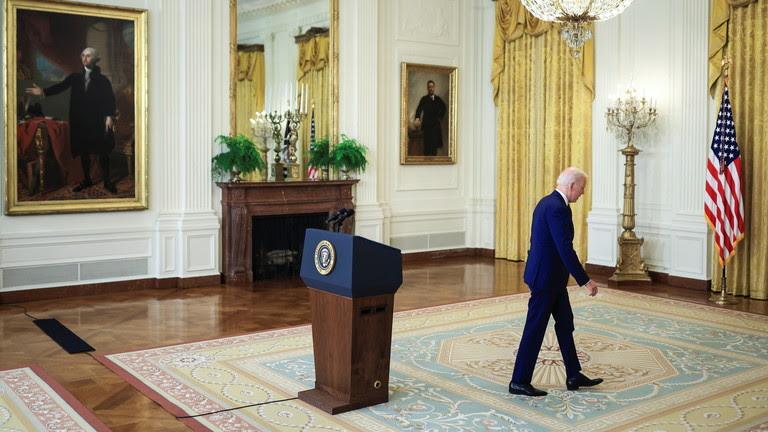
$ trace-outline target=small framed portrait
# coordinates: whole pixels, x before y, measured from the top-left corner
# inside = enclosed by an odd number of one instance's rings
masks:
[[[4,71],[7,81],[4,90],[5,109],[6,176],[5,213],[9,215],[134,210],[147,209],[147,12],[143,10],[43,0],[5,0]]]
[[[401,63],[401,137],[400,164],[456,164],[457,67],[451,67],[406,63]]]

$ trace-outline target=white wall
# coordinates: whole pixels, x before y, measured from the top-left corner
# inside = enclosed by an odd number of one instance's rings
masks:
[[[467,247],[493,248],[493,224],[495,172],[495,114],[491,99],[490,74],[494,3],[483,0],[423,0],[413,1],[341,0],[340,67],[341,131],[358,138],[370,148],[371,167],[362,178],[357,190],[357,233],[376,240],[388,242],[406,252]],[[458,110],[457,163],[453,165],[400,165],[400,78],[401,62],[458,67]]]
[[[219,221],[215,211],[217,193],[211,181],[210,160],[213,151],[212,138],[228,131],[228,1],[146,0],[99,1],[88,2],[149,10],[149,99],[148,169],[149,183],[149,210],[144,211],[0,217],[0,291],[152,277],[191,277],[219,274]]]
[[[698,279],[709,279],[710,244],[703,212],[704,171],[711,132],[709,117],[707,83],[708,2],[697,0],[646,0],[634,2],[621,16],[596,25],[596,96],[593,106],[593,169],[592,178],[593,206],[588,218],[589,232],[588,263],[615,267],[617,256],[617,237],[621,232],[620,215],[623,203],[624,158],[617,150],[624,145],[606,130],[605,112],[609,98],[618,94],[618,86],[624,86],[633,81],[636,87],[645,90],[645,94],[658,99],[658,117],[655,132],[636,144],[644,151],[636,159],[636,192],[637,234],[645,238],[643,258],[650,269],[676,276]]]

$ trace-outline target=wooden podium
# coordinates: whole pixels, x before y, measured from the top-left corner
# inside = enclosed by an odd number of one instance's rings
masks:
[[[302,258],[301,277],[310,288],[310,298],[312,310],[312,326],[316,379],[314,389],[299,392],[299,399],[332,415],[389,401],[388,390],[394,294],[402,283],[402,260],[400,250],[359,237],[347,234],[313,229],[308,229],[305,236],[304,251]]]

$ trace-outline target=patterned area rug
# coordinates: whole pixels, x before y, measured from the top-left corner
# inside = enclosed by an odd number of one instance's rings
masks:
[[[332,417],[296,400],[213,414],[184,421],[195,430],[234,431],[259,430],[312,431],[475,431],[611,430],[662,431],[768,430],[768,317],[612,290],[604,288],[594,299],[575,289],[570,295],[576,318],[576,343],[586,375],[605,378],[605,383],[588,391],[566,391],[563,366],[552,327],[544,342],[533,383],[550,391],[544,399],[508,395],[507,388],[526,312],[528,295],[523,294],[397,313],[395,317],[390,382],[390,402]],[[314,387],[311,327],[303,326],[240,336],[103,356],[99,359],[177,416],[206,413],[244,405],[295,397],[298,391]]]
[[[41,369],[35,366],[0,371],[0,431],[109,431],[109,429],[75,398]]]

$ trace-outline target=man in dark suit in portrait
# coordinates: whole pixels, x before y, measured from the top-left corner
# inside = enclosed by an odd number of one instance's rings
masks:
[[[104,188],[113,194],[118,193],[110,178],[109,156],[115,145],[114,137],[115,127],[115,98],[110,81],[103,75],[96,63],[100,60],[95,48],[87,47],[81,54],[82,70],[69,75],[61,82],[43,89],[35,85],[31,88],[26,89],[26,93],[38,96],[52,96],[71,88],[69,108],[70,143],[73,157],[80,157],[84,180],[73,189],[74,192],[79,192],[94,185],[90,174],[91,155],[98,156],[104,182]]]
[[[596,283],[586,274],[573,247],[574,230],[570,203],[575,202],[584,193],[587,177],[580,169],[571,167],[563,171],[558,178],[555,191],[540,200],[533,213],[531,233],[531,246],[525,268],[524,280],[531,290],[527,316],[514,367],[513,375],[509,387],[509,393],[530,396],[546,396],[546,392],[531,386],[533,372],[547,327],[550,315],[554,316],[556,335],[566,370],[566,385],[568,390],[576,390],[580,387],[589,387],[601,383],[603,379],[589,379],[581,373],[581,367],[577,354],[573,337],[574,326],[573,315],[566,286],[569,274],[573,275],[579,285],[587,289],[590,296],[596,295],[598,290]]]
[[[441,121],[445,115],[446,111],[446,104],[440,97],[435,94],[435,82],[430,79],[427,83],[428,94],[421,98],[416,110],[414,123],[416,127],[420,126],[423,133],[424,153],[425,156],[433,156],[437,155],[437,150],[443,146]]]

